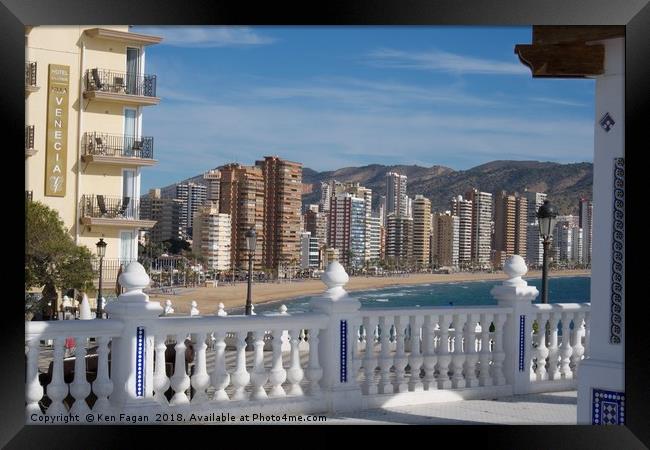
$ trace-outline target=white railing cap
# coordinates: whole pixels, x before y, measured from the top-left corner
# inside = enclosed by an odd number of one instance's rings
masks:
[[[136,261],[129,263],[119,277],[119,284],[124,287],[126,292],[137,290],[141,290],[147,287],[150,283],[150,279],[142,265]]]

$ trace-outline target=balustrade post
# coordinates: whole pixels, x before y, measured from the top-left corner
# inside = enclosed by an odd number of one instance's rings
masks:
[[[114,411],[137,414],[145,414],[160,407],[160,403],[154,399],[154,381],[153,377],[154,361],[154,339],[157,331],[155,326],[163,309],[158,302],[150,302],[148,296],[141,291],[150,284],[150,280],[144,268],[137,262],[131,262],[118,278],[125,291],[117,300],[108,304],[105,309],[111,319],[122,321],[124,325],[121,335],[112,339],[111,348],[111,380],[113,384],[113,391],[109,399],[111,407]]]
[[[523,258],[518,255],[513,255],[507,259],[503,269],[509,278],[491,290],[491,295],[497,299],[499,306],[512,308],[503,326],[503,350],[505,354],[503,365],[503,372],[507,383],[512,385],[514,394],[528,393],[530,383],[530,364],[531,358],[530,331],[532,324],[532,303],[539,293],[536,287],[530,286],[521,277],[526,274],[528,270]],[[489,327],[489,323],[481,326]]]
[[[356,331],[354,327],[358,322],[360,305],[359,301],[350,297],[343,287],[348,282],[349,278],[343,267],[338,261],[333,261],[320,278],[328,288],[325,293],[312,299],[310,303],[310,309],[315,312],[326,314],[329,318],[326,324],[319,334],[319,355],[323,374],[320,384],[329,411],[336,413],[341,412],[358,410],[361,406],[361,391],[357,381],[357,374],[352,371],[355,366],[352,361],[356,344]]]

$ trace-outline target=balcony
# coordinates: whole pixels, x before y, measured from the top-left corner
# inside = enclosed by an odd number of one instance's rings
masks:
[[[139,219],[140,206],[139,199],[135,199],[128,197],[110,196],[102,195],[86,194],[82,196],[80,208],[80,220],[83,225],[90,226],[109,226],[127,228],[152,228],[156,223],[156,221]]]
[[[25,127],[25,156],[28,157],[35,155],[37,151],[34,147],[34,134],[35,126],[31,125]]]
[[[84,163],[95,163],[110,164],[122,166],[151,166],[157,163],[153,158],[153,137],[141,137],[137,138],[132,136],[118,135],[96,132],[85,133],[82,143],[83,154],[81,158]]]
[[[159,104],[160,98],[156,96],[156,75],[138,75],[105,69],[94,68],[86,71],[85,78],[84,91],[83,95],[86,99],[120,103],[121,104],[146,106]]]
[[[28,96],[29,93],[38,91],[40,88],[37,84],[37,62],[25,62],[25,92]]]

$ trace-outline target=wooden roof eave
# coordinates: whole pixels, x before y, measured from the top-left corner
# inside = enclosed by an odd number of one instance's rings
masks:
[[[581,78],[600,75],[604,74],[604,62],[605,50],[603,44],[597,44],[589,45],[585,43],[564,43],[562,44],[519,44],[515,46],[515,51],[520,61],[530,69],[533,77],[556,77]]]

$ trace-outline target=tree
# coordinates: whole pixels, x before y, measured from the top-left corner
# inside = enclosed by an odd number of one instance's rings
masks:
[[[25,319],[30,320],[37,311],[44,309],[50,301],[53,316],[58,310],[58,290],[72,288],[82,290],[94,290],[93,283],[92,254],[86,246],[77,246],[66,229],[57,212],[39,202],[26,202],[25,266],[25,291],[35,287],[42,287],[42,300],[26,310]]]

